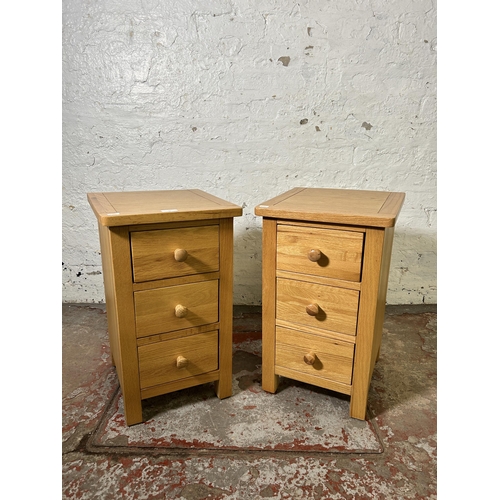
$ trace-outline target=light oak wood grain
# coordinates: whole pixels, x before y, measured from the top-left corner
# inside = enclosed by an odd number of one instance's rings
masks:
[[[280,319],[276,319],[276,326],[280,326],[288,329],[297,330],[332,339],[354,344],[356,343],[357,337],[355,336],[341,333],[331,330],[324,329],[313,326],[303,325]]]
[[[174,392],[180,390],[212,382],[216,382],[219,378],[219,371],[215,370],[207,373],[202,373],[197,375],[193,375],[187,378],[180,379],[146,388],[141,390],[141,397],[143,400],[149,398]]]
[[[281,223],[291,226],[310,228],[314,228],[340,231],[359,232],[364,233],[366,230],[366,228],[362,226],[350,225],[341,225],[333,223],[323,223],[316,221],[307,221],[293,220],[289,219]]]
[[[160,334],[137,338],[137,346],[146,345],[173,339],[182,338],[196,334],[203,333],[215,330],[219,330],[221,324],[217,323],[212,323],[210,324],[204,325],[186,329]]]
[[[220,323],[219,338],[219,376],[215,383],[215,389],[217,396],[222,399],[232,396],[232,352],[233,298],[233,218],[220,219],[220,269],[219,292],[219,319]]]
[[[359,293],[354,290],[339,288],[287,279],[277,279],[277,311],[276,318],[298,324],[331,330],[355,336],[356,332]],[[317,305],[319,312],[313,316],[307,313],[307,308],[311,305]]]
[[[345,384],[351,384],[352,366],[354,351],[354,345],[350,343],[345,343],[322,337],[294,330],[290,330],[279,327],[276,330],[276,365],[313,376],[321,377]],[[309,363],[303,359],[308,356],[315,359],[313,363]]]
[[[242,216],[242,208],[238,206],[197,189],[189,190],[145,191],[123,192],[111,192],[89,193],[88,200],[100,224],[108,226],[119,226],[139,224],[214,219]]]
[[[108,228],[100,225],[99,229],[106,299],[106,305],[110,343],[113,358],[122,390],[125,416],[128,426],[142,422],[142,409],[139,382],[137,375],[138,371],[138,361],[135,334],[135,326],[132,284],[132,274],[130,258],[129,236],[126,228]]]
[[[256,215],[281,219],[287,219],[328,222],[340,224],[375,227],[390,227],[394,226],[404,198],[404,193],[393,193],[378,191],[319,188],[294,188],[288,192],[258,205],[255,209]]]
[[[378,307],[378,296],[381,285],[380,281],[385,231],[381,229],[371,229],[366,232],[365,255],[363,266],[363,280],[360,295],[360,302],[356,351],[354,362],[354,371],[350,410],[350,415],[355,418],[365,419],[371,373],[372,356],[376,356],[376,345],[375,338],[377,334],[375,328],[377,321],[377,312],[383,316],[383,309]]]
[[[276,272],[276,277],[281,278],[289,279],[293,279],[297,281],[303,281],[312,283],[316,283],[341,288],[345,288],[359,291],[361,288],[361,282],[356,282],[343,280],[339,280],[325,277],[321,276],[295,273],[291,271],[284,271],[277,269]]]
[[[220,275],[219,272],[209,272],[200,274],[183,276],[144,282],[137,283],[133,283],[133,290],[136,291],[146,290],[165,287],[173,286],[203,281],[218,280]]]
[[[363,247],[364,233],[302,227],[280,224],[278,228],[277,238],[277,269],[282,270],[321,276],[336,279],[355,281],[360,281],[360,276]]]
[[[136,332],[137,337],[142,337],[217,322],[219,318],[218,291],[218,281],[213,280],[194,283],[153,289],[135,292],[135,310]],[[185,310],[184,316],[176,314],[176,309],[180,310],[179,305]]]
[[[255,207],[255,214],[263,216],[263,389],[276,392],[280,376],[291,378],[346,394],[351,395],[350,414],[353,418],[364,419],[366,415],[368,392],[373,371],[380,349],[394,228],[405,197],[404,193],[318,188],[295,188]],[[339,365],[340,373],[324,375],[319,368],[319,363],[340,352],[341,361],[324,363],[328,370]]]
[[[275,372],[277,375],[300,381],[306,383],[333,391],[348,395],[351,395],[351,384],[343,384],[334,380],[321,377],[286,367],[280,366],[276,366]]]
[[[276,304],[276,261],[277,239],[277,227],[276,220],[270,219],[263,219],[262,246],[262,387],[264,391],[275,393],[279,383],[279,379],[275,372],[275,356],[276,342],[275,338]]]
[[[198,227],[208,225],[213,225],[219,222],[216,220],[209,219],[207,220],[198,220],[186,221],[153,223],[130,225],[128,227],[130,232],[147,231],[159,230],[166,229],[172,229],[194,227]]]
[[[366,414],[369,387],[377,357],[380,351],[385,310],[385,303],[394,229],[390,228],[386,230],[374,229],[367,230],[366,239],[367,256],[363,268],[363,278],[360,303],[357,346],[354,364],[353,390],[351,400],[350,413],[353,418],[364,419]]]
[[[219,225],[206,226],[148,231],[131,232],[131,243],[134,281],[138,282],[162,279],[218,271],[219,267]],[[181,255],[182,251],[186,252],[182,259],[176,257]]]
[[[101,248],[111,350],[121,387],[127,426],[142,422],[142,399],[213,381],[218,396],[222,398],[232,395],[232,329],[233,217],[242,214],[242,208],[197,189],[176,191],[89,193],[88,200],[98,220]]]
[[[387,228],[384,233],[384,240],[382,252],[382,259],[379,282],[379,286],[377,298],[377,308],[374,329],[374,343],[372,351],[370,370],[370,374],[369,378],[371,379],[375,364],[379,357],[382,339],[382,333],[385,314],[386,299],[391,259],[391,255],[394,236],[394,228]]]
[[[141,389],[198,375],[218,369],[218,331],[214,331],[187,337],[138,347],[140,375]],[[179,363],[179,358],[186,361]]]

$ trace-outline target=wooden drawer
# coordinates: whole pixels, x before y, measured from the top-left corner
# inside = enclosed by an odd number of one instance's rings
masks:
[[[277,319],[295,323],[302,325],[329,330],[350,335],[356,335],[359,292],[355,290],[341,288],[302,281],[277,278],[277,310],[276,315]],[[316,312],[314,306],[317,306],[317,314],[312,315]]]
[[[357,232],[296,226],[280,224],[277,230],[277,268],[281,270],[339,279],[359,282],[360,278],[364,236],[362,232]]]
[[[311,376],[316,376],[344,384],[351,384],[352,378],[354,350],[354,344],[335,340],[299,331],[276,327],[276,366],[295,371]],[[309,364],[305,361],[305,356],[309,356]]]
[[[133,273],[134,282],[140,282],[217,271],[219,270],[219,225],[214,225],[147,231],[136,231],[131,233],[131,242]],[[177,250],[186,250],[185,254],[175,251]]]
[[[206,281],[140,291],[134,293],[136,325],[136,336],[141,337],[218,322],[218,280]]]
[[[218,366],[218,331],[211,331],[205,333],[174,339],[138,347],[140,382],[141,389],[190,377],[217,370]]]

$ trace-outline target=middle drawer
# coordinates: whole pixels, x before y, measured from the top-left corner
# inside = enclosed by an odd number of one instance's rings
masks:
[[[218,322],[218,280],[206,281],[140,291],[134,292],[136,324],[136,336],[141,337],[214,323]]]
[[[354,290],[289,279],[277,278],[277,319],[298,324],[351,335],[356,335],[359,292]]]

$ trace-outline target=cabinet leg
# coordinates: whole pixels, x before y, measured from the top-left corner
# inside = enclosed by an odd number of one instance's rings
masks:
[[[276,393],[279,383],[279,377],[275,374],[276,332],[276,264],[277,242],[277,221],[274,219],[263,218],[263,224],[262,257],[262,389],[267,392]]]
[[[369,380],[368,383],[361,386],[358,381],[358,385],[353,385],[353,392],[351,393],[350,408],[350,416],[357,419],[361,420],[365,420],[367,407],[369,386]]]
[[[123,401],[125,417],[126,422],[127,426],[129,426],[143,422],[142,409],[142,403],[140,395],[132,397],[130,395],[126,396],[123,393]]]
[[[351,399],[350,410],[350,417],[353,418],[361,420],[365,420],[366,416],[366,402],[365,404],[358,402],[353,402]]]
[[[262,381],[262,389],[267,392],[274,393],[276,392],[279,384],[279,376],[277,376],[273,374],[266,376],[265,376],[263,372]]]
[[[232,396],[232,374],[230,370],[224,370],[224,372],[221,371],[219,380],[214,381],[214,387],[218,398],[221,399],[227,398]]]
[[[273,334],[269,340],[264,334],[263,337],[262,369],[262,389],[267,392],[274,393],[277,391],[279,383],[279,376],[275,375],[275,365],[274,361],[275,355],[274,336]]]
[[[219,378],[215,383],[215,390],[219,400],[232,396],[232,349],[233,327],[233,219],[220,219],[220,243],[219,250],[220,254],[219,261],[220,265],[219,292],[219,320],[220,324],[219,335]]]
[[[262,389],[267,392],[274,393],[276,392],[279,384],[279,377],[275,373],[275,332],[274,325],[264,325],[262,339]]]

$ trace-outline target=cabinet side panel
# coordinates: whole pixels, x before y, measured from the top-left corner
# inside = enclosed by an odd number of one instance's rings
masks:
[[[357,336],[355,353],[350,413],[352,417],[364,420],[365,416],[372,365],[372,358],[379,352],[375,345],[374,338],[377,315],[384,240],[384,229],[370,229],[366,231],[359,307]]]
[[[219,284],[219,321],[220,325],[219,336],[219,380],[215,382],[216,395],[221,399],[232,396],[232,340],[233,318],[233,218],[220,219],[219,236],[219,254],[220,258],[219,267],[220,271]]]
[[[105,298],[108,328],[108,332],[111,351],[113,364],[115,365],[120,383],[122,385],[122,378],[120,344],[118,333],[117,309],[116,304],[115,286],[113,274],[113,268],[111,256],[111,251],[110,232],[108,227],[99,224],[99,234],[103,274],[105,293]]]
[[[134,309],[129,234],[127,227],[114,227],[108,229],[109,247],[110,252],[108,258],[111,263],[111,271],[113,279],[113,291],[114,295],[113,306],[114,330],[113,337],[118,341],[117,346],[121,377],[120,383],[122,391],[126,420],[128,425],[142,422],[142,410],[139,380],[139,370],[136,341]]]
[[[277,223],[275,219],[263,218],[263,225],[262,256],[262,386],[263,390],[273,393],[278,389],[279,378],[275,373],[275,357],[276,347],[275,343],[276,327],[276,263],[277,241]]]
[[[392,248],[394,235],[394,227],[385,229],[379,285],[376,316],[374,330],[374,344],[372,354],[370,369],[370,380],[373,373],[374,367],[380,351],[385,313],[388,281],[390,268]]]

